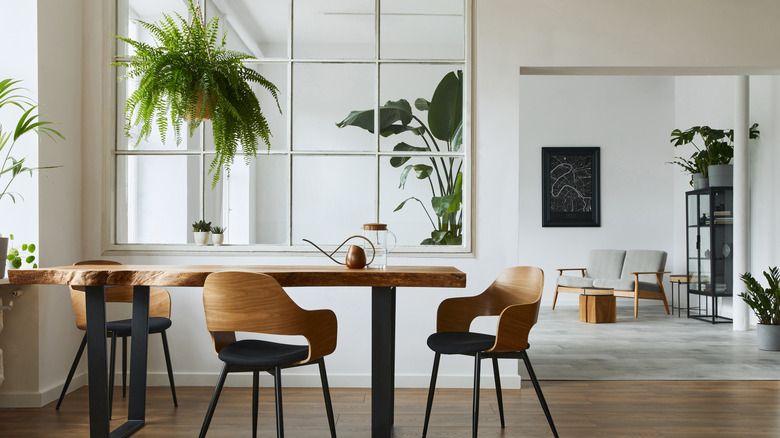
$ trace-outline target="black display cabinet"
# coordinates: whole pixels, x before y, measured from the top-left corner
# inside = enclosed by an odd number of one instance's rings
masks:
[[[687,267],[690,280],[688,284],[688,317],[714,323],[727,323],[733,320],[719,314],[722,298],[732,298],[733,270],[733,191],[731,187],[712,187],[693,191],[686,192]],[[698,300],[698,307],[692,307],[691,294]]]

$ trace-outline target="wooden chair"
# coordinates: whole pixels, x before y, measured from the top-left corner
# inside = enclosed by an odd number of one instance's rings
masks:
[[[228,372],[253,372],[252,436],[257,437],[258,391],[260,370],[274,375],[276,409],[277,437],[282,438],[284,434],[283,426],[281,369],[318,363],[331,436],[336,437],[335,425],[324,361],[324,357],[336,350],[337,320],[332,310],[303,310],[286,293],[276,280],[266,274],[241,272],[216,272],[206,278],[203,290],[203,298],[207,328],[211,334],[215,351],[224,364],[199,435],[205,437]],[[236,340],[236,331],[281,335],[302,335],[309,345],[295,345],[250,339]]]
[[[166,331],[172,324],[170,319],[171,305],[170,295],[167,290],[159,288],[150,288],[149,321],[149,334],[159,333],[161,337],[166,364],[174,405],[178,406],[167,338]],[[109,413],[111,412],[113,391],[116,349],[116,338],[121,336],[123,349],[122,364],[122,396],[126,396],[127,366],[127,337],[131,335],[132,319],[125,319],[106,322],[107,335],[111,340],[109,384]],[[77,329],[86,330],[86,309],[84,287],[70,286],[70,292]],[[127,303],[132,303],[133,295],[133,288],[129,286],[106,288],[106,302]],[[85,333],[55,408],[58,410],[63,400],[87,343],[87,337]],[[74,265],[118,265],[122,263],[103,260],[80,261]]]
[[[422,437],[426,437],[441,354],[459,354],[475,356],[472,435],[477,438],[480,377],[480,364],[482,359],[492,359],[501,427],[505,426],[498,362],[498,358],[511,358],[523,360],[554,436],[558,436],[554,423],[526,351],[529,347],[528,336],[530,330],[537,320],[543,287],[543,271],[535,267],[515,267],[504,270],[492,284],[481,295],[447,299],[440,304],[437,314],[437,331],[428,338],[427,344],[435,353]],[[499,316],[496,335],[469,332],[470,325],[477,316]]]

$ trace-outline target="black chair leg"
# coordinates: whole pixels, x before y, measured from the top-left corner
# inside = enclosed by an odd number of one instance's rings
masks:
[[[422,433],[422,437],[425,438],[427,434],[427,430],[433,401],[436,383],[439,366],[440,358],[440,353],[435,353],[433,368],[431,376],[431,379],[426,407],[426,411],[425,415],[423,432]]]
[[[253,371],[253,388],[252,411],[252,437],[256,438],[257,434],[258,404],[259,406],[259,371]]]
[[[114,385],[115,364],[116,348],[116,332],[112,331],[111,336],[110,367],[109,379],[108,396],[108,403],[109,419],[111,418],[112,412],[113,393]]]
[[[495,383],[497,399],[498,409],[499,407],[500,420],[501,428],[505,428],[505,422],[503,406],[502,392],[499,369],[498,364],[498,358],[492,358]]]
[[[281,371],[281,367],[275,367],[273,373],[274,377],[275,395],[276,409],[277,431],[277,438],[283,438],[284,436],[282,400],[282,392]]]
[[[178,407],[177,397],[176,394],[173,374],[169,350],[166,333],[165,331],[162,331],[161,334],[164,353],[168,375],[174,404],[175,407]]]
[[[481,363],[481,356],[479,352],[475,353],[475,364],[474,383],[473,406],[473,422],[472,427],[473,431],[472,434],[473,438],[477,438],[478,428],[479,402],[480,383]]]
[[[222,371],[220,375],[205,418],[198,438],[205,438],[206,434],[215,410],[219,397],[224,385],[229,369],[228,365],[224,364]]]
[[[553,421],[552,417],[538,381],[532,367],[526,351],[522,351],[522,358],[525,364],[532,382],[549,424],[554,435],[557,438],[558,434]]]
[[[67,391],[79,362],[87,343],[87,337],[85,332],[85,334],[77,352],[67,377],[63,388],[55,409],[59,410],[61,404]]]
[[[326,370],[324,362],[324,358],[320,358],[318,361],[321,380],[326,408],[327,415],[331,434],[331,438],[336,438],[336,432],[334,416],[332,404]]]
[[[123,350],[122,359],[122,398],[126,397],[126,392],[127,370],[127,356],[128,358],[127,349],[127,336],[122,336],[122,346]]]

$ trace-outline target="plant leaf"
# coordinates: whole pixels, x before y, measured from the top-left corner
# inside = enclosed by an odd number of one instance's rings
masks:
[[[447,73],[440,82],[437,87],[430,102],[430,108],[428,114],[428,122],[429,128],[434,137],[450,143],[458,126],[462,123],[463,109],[463,79],[461,71]]]

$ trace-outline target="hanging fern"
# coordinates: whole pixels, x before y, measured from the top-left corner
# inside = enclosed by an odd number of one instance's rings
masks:
[[[245,66],[243,61],[253,56],[226,48],[226,33],[219,39],[218,16],[205,23],[199,6],[188,0],[192,20],[189,24],[180,14],[174,12],[175,18],[165,13],[163,19],[156,23],[138,22],[158,42],[156,46],[119,36],[114,36],[135,48],[135,56],[127,62],[118,61],[112,64],[127,68],[127,73],[119,79],[138,78],[138,87],[126,101],[124,133],[130,138],[132,127],[140,126],[134,147],[153,132],[153,125],[157,126],[161,138],[164,142],[168,126],[172,122],[176,145],[182,142],[180,127],[184,121],[189,121],[189,136],[193,134],[208,111],[212,122],[216,155],[211,163],[209,172],[213,174],[212,187],[216,186],[223,168],[228,175],[240,143],[246,161],[255,156],[260,140],[270,149],[270,128],[250,83],[256,83],[272,95],[280,112],[277,87],[254,70]]]

